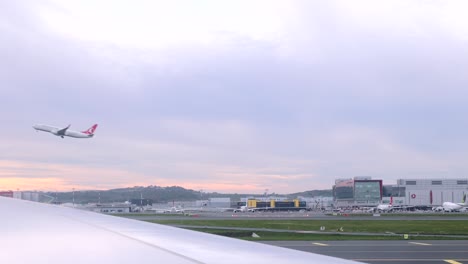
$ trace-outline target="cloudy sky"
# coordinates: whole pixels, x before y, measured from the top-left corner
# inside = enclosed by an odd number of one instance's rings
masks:
[[[348,1],[196,0],[190,1],[116,0],[46,1],[21,0],[17,1],[0,1],[0,116],[2,135],[0,139],[0,189],[67,191],[73,189],[103,189],[138,185],[181,186],[198,190],[225,192],[272,192],[281,193],[330,188],[337,177],[372,176],[392,185],[399,178],[468,177],[468,22],[466,1]],[[46,133],[36,133],[31,126],[37,122],[80,130],[100,124],[93,139],[60,138]]]

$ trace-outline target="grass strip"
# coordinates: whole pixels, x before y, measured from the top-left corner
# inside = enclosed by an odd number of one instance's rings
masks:
[[[436,220],[432,221],[418,220],[401,220],[397,221],[393,220],[323,220],[272,220],[252,219],[246,220],[242,219],[230,220],[200,220],[184,219],[182,220],[148,220],[148,222],[170,225],[184,225],[199,226],[256,228],[261,231],[263,229],[276,229],[306,231],[319,231],[320,227],[324,226],[326,231],[333,231],[352,232],[387,233],[437,235],[468,235],[468,226],[464,220]]]
[[[260,237],[256,238],[252,237],[252,231],[245,231],[225,230],[188,228],[188,229],[201,232],[210,233],[212,234],[252,241],[343,241],[366,240],[402,240],[404,236],[390,236],[386,235],[376,236],[344,235],[336,234],[332,235],[326,234],[311,234],[289,233],[265,232],[264,231],[254,232]],[[424,237],[415,235],[417,236],[410,236],[408,240],[465,240],[462,238],[432,237],[430,236]]]

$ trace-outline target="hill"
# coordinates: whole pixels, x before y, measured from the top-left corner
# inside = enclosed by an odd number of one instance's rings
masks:
[[[179,186],[162,187],[158,186],[136,186],[132,187],[107,190],[95,190],[68,192],[47,192],[46,194],[55,198],[56,201],[62,203],[73,202],[81,204],[90,203],[99,203],[122,202],[129,201],[132,199],[151,199],[155,203],[164,203],[174,201],[188,201],[203,200],[215,197],[227,197],[231,198],[231,201],[240,201],[240,197],[257,196],[262,196],[259,194],[226,194],[214,192],[202,192],[184,188]],[[331,190],[315,190],[311,191],[300,192],[287,195],[289,197],[294,198],[298,196],[310,197],[319,196],[331,196]],[[284,196],[278,194],[270,194],[275,195]]]

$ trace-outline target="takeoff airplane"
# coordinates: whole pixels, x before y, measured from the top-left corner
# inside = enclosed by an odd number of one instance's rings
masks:
[[[462,203],[461,203],[443,202],[442,207],[445,212],[456,212],[461,210],[464,208],[468,207],[468,202],[466,199],[466,194],[464,194],[463,198]]]
[[[87,211],[55,205],[45,204],[4,197],[0,197],[0,233],[4,239],[0,239],[0,258],[2,262],[11,264],[30,263],[40,264],[79,263],[95,264],[108,263],[137,263],[142,264],[163,263],[186,264],[216,264],[259,263],[280,264],[284,263],[293,264],[352,264],[358,262],[296,250],[278,247],[265,244],[194,231]]]
[[[98,125],[96,124],[95,124],[87,130],[81,132],[69,130],[70,125],[64,128],[60,128],[52,126],[40,124],[38,124],[33,126],[33,128],[37,131],[41,131],[48,132],[60,137],[64,138],[64,136],[72,137],[77,138],[90,138],[94,136],[94,133]]]

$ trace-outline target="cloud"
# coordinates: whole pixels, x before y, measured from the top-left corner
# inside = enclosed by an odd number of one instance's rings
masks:
[[[215,1],[189,2],[196,12],[180,10],[179,2],[170,3],[149,1],[128,7],[125,2],[89,1],[77,3],[24,1],[0,4],[0,57],[0,96],[7,99],[0,104],[0,120],[5,127],[0,144],[0,159],[6,162],[0,171],[6,187],[12,182],[26,186],[47,186],[40,181],[55,181],[57,188],[108,188],[132,184],[174,185],[191,186],[195,189],[233,191],[245,190],[262,192],[266,188],[279,193],[330,187],[336,178],[366,175],[384,179],[388,184],[401,177],[459,177],[468,171],[463,161],[468,146],[466,112],[468,52],[467,48],[468,24],[462,12],[465,2],[443,2],[395,1],[376,4],[371,1],[333,1],[322,3],[305,1],[220,4]],[[63,139],[32,131],[31,125],[42,122],[63,127],[72,123],[72,129],[84,130],[95,122],[100,123],[95,138],[88,140]]]
[[[83,1],[79,3],[55,1],[56,6],[42,9],[40,15],[48,29],[74,39],[85,41],[116,44],[128,48],[163,49],[169,46],[177,46],[183,43],[200,44],[204,45],[219,41],[219,34],[231,32],[257,40],[268,39],[273,39],[281,33],[283,21],[279,15],[292,8],[290,4],[279,1],[257,1],[253,3],[249,1],[241,1],[222,3],[213,0],[191,1],[141,1],[136,4],[129,5],[127,1],[112,1],[104,0],[99,2],[93,1]]]

